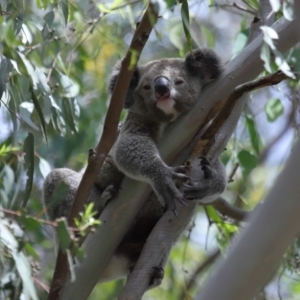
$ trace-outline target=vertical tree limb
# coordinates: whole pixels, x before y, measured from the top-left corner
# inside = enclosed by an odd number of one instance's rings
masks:
[[[258,75],[263,69],[262,62],[259,56],[262,39],[261,35],[251,43],[232,61],[226,66],[226,70],[220,79],[206,87],[203,91],[201,98],[192,111],[176,121],[170,129],[163,137],[163,143],[159,146],[160,152],[165,161],[169,164],[185,149],[202,125],[206,117],[216,103],[229,95],[236,86],[252,79]],[[112,248],[115,247],[116,239],[124,234],[129,224],[142,202],[142,198],[147,196],[147,185],[143,183],[134,181],[126,178],[123,183],[123,189],[118,198],[108,204],[101,219],[104,221],[98,229],[95,235],[89,235],[85,243],[87,259],[79,267],[77,272],[79,276],[78,281],[72,284],[69,283],[66,288],[69,292],[64,299],[75,299],[71,297],[79,295],[84,287],[90,289],[91,282],[97,277],[98,267],[102,268],[110,257]],[[286,51],[298,41],[299,33],[299,26],[294,22],[289,22],[282,18],[273,25],[279,36],[277,46],[280,51]],[[229,138],[232,129],[222,132],[222,136]],[[153,258],[153,261],[160,261],[158,250]],[[233,112],[233,119],[235,120],[240,116],[240,112]],[[221,148],[216,150],[217,157],[224,149],[221,143]],[[181,158],[183,162],[186,156]]]
[[[122,66],[111,98],[104,124],[102,136],[94,152],[89,156],[88,165],[77,190],[73,205],[68,220],[70,226],[74,227],[74,218],[78,216],[84,205],[94,183],[97,175],[105,159],[113,144],[118,133],[118,125],[121,112],[123,108],[123,104],[127,89],[136,65],[138,61],[142,50],[148,38],[153,27],[157,20],[157,13],[151,3],[150,3],[134,35],[129,49],[125,57],[122,62]],[[59,249],[54,273],[49,295],[47,300],[55,300],[60,299],[61,294],[61,290],[64,284],[69,270],[68,265],[67,257],[66,253]]]
[[[245,78],[252,79],[258,75],[262,70],[262,63],[259,58],[260,46],[263,38],[260,36],[247,46],[243,52],[227,65],[223,75],[218,81],[205,89],[200,100],[204,100],[197,103],[193,111],[187,114],[181,121],[182,128],[175,127],[169,132],[164,141],[165,148],[162,149],[161,153],[168,163],[176,158],[181,148],[175,145],[179,139],[179,132],[187,131],[181,139],[180,147],[184,145],[187,140],[191,141],[191,135],[195,135],[194,127],[200,123],[200,129],[203,124],[199,119],[205,120],[210,113],[213,105],[218,106],[217,101],[222,102],[236,86],[246,82]],[[188,203],[187,207],[178,207],[178,218],[174,218],[167,212],[156,225],[148,238],[141,255],[124,288],[119,298],[121,300],[130,299],[135,300],[140,299],[145,291],[145,284],[148,283],[152,272],[152,267],[160,262],[167,249],[171,248],[175,240],[180,233],[183,224],[187,223],[195,208],[196,203]],[[206,151],[213,160],[217,158],[223,150],[235,127],[240,115],[245,102],[243,99],[239,103],[232,108],[232,113],[226,122],[226,127],[219,130],[215,135],[216,144],[207,146]],[[297,36],[295,23],[288,23],[283,19],[274,26],[279,28],[278,30],[281,40],[278,41],[278,47],[284,49],[287,45],[286,37],[283,33],[289,28],[290,32]],[[208,141],[202,140],[203,144],[198,149],[194,156],[190,158],[192,166],[197,164],[196,154],[202,151]],[[193,172],[199,172],[197,168],[192,168],[192,172],[188,175],[193,179],[199,175]],[[222,299],[222,297],[208,297],[205,299]],[[232,90],[227,91],[230,85]],[[294,40],[293,45],[298,40]],[[251,60],[256,62],[251,64]]]
[[[277,179],[276,183],[267,196],[263,204],[250,215],[248,219],[248,226],[237,237],[233,242],[226,258],[220,261],[212,277],[203,289],[199,291],[196,299],[200,300],[213,299],[221,299],[225,300],[238,299],[252,299],[269,280],[275,273],[282,256],[295,237],[299,234],[300,228],[299,216],[300,208],[299,195],[300,191],[299,178],[299,174],[300,162],[299,158],[300,144],[298,141],[284,169]],[[300,1],[294,1],[295,20],[290,23],[299,28],[300,26]],[[295,35],[296,41],[300,41],[300,31]]]

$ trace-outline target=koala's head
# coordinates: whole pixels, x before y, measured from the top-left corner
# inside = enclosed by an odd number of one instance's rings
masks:
[[[125,98],[124,108],[132,112],[141,114],[147,118],[161,122],[170,122],[176,119],[177,116],[189,110],[194,104],[199,97],[203,86],[220,75],[222,69],[220,65],[219,59],[213,51],[208,49],[198,49],[187,55],[185,59],[171,58],[156,60],[136,67]],[[109,87],[110,91],[112,92],[119,73],[120,65],[117,65],[110,80]]]

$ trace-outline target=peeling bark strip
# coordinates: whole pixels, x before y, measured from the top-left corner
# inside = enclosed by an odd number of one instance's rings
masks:
[[[152,4],[150,3],[141,21],[138,25],[129,49],[122,63],[122,65],[111,99],[104,123],[102,136],[96,148],[96,152],[88,161],[88,165],[78,188],[71,212],[68,220],[69,226],[74,227],[74,218],[78,216],[80,211],[82,211],[87,198],[96,178],[97,174],[101,167],[118,134],[118,125],[120,116],[123,106],[124,99],[135,67],[139,59],[140,55],[156,21],[158,16]],[[69,270],[67,256],[60,248],[59,250],[49,295],[47,300],[58,300],[61,296],[62,287],[64,286]]]

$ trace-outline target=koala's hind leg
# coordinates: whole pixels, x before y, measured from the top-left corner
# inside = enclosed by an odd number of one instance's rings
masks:
[[[55,169],[50,172],[46,178],[44,182],[43,189],[43,199],[44,205],[47,210],[47,214],[50,219],[53,220],[60,217],[66,217],[68,216],[79,184],[81,179],[82,175],[70,169],[64,168],[59,169]]]
[[[43,201],[46,208],[48,217],[52,220],[63,216],[68,217],[80,182],[82,177],[82,174],[66,168],[52,170],[45,179],[43,187]],[[114,187],[110,186],[102,192],[98,187],[94,185],[90,193],[86,203],[94,202],[95,204],[94,209],[100,214],[104,208],[106,204],[112,197],[115,193]]]

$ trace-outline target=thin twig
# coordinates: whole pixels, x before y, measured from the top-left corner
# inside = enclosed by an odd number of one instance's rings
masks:
[[[230,9],[232,9],[230,8],[236,9],[240,12],[244,12],[255,16],[257,15],[257,13],[256,11],[244,8],[235,3],[231,4],[215,4],[217,3],[210,5],[209,7],[221,8],[228,11],[228,7]],[[233,13],[238,13],[234,11],[233,11]],[[231,12],[230,10],[229,11]]]
[[[215,142],[214,138],[215,134],[219,131],[222,126],[224,122],[229,116],[234,107],[238,101],[245,93],[264,87],[278,84],[278,83],[289,78],[287,75],[280,71],[269,75],[267,75],[262,77],[258,79],[242,84],[235,88],[229,96],[227,100],[223,101],[223,106],[221,102],[218,108],[222,105],[222,109],[218,113],[213,122],[206,132],[204,134],[201,140],[202,144],[204,139],[210,141],[206,145],[203,151],[202,155],[206,155],[211,147]],[[214,107],[208,117],[213,118],[217,111]]]
[[[188,299],[188,295],[189,291],[194,287],[192,286],[196,285],[196,281],[201,273],[205,271],[209,266],[213,264],[220,255],[221,253],[219,249],[217,249],[204,260],[195,270],[191,276],[189,280],[186,285],[183,286],[182,291],[180,294],[180,295],[177,300]]]
[[[18,116],[16,112],[15,112],[11,109],[10,109],[6,103],[1,99],[0,100],[10,113],[14,115],[16,118],[17,119],[18,119],[23,126],[29,131],[27,124]]]
[[[223,198],[222,197],[218,197],[217,199],[213,201],[210,205],[214,207],[219,213],[223,215],[233,219],[237,221],[243,221],[249,213],[248,212],[236,207],[232,205]]]
[[[230,183],[234,181],[233,178],[239,166],[239,163],[235,163],[233,168],[231,172],[228,177],[228,183]]]
[[[265,148],[261,153],[259,157],[258,162],[260,164],[264,162],[271,149],[282,137],[287,131],[290,127],[292,123],[293,118],[293,114],[291,113],[288,121],[282,129],[277,135]]]
[[[4,213],[18,217],[32,218],[33,219],[39,222],[39,223],[49,225],[53,227],[57,227],[58,225],[59,224],[55,221],[49,221],[44,219],[33,217],[29,215],[24,215],[21,213],[17,211],[9,210],[11,209],[0,208],[0,211],[4,212]],[[75,227],[67,227],[68,229],[69,230],[75,233],[80,231],[79,230],[79,229]]]

